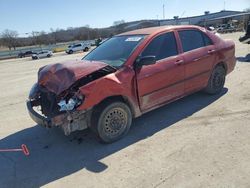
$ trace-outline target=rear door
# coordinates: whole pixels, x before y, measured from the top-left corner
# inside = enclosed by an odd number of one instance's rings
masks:
[[[199,89],[204,88],[207,84],[215,58],[215,48],[213,44],[211,39],[203,32],[199,30],[195,29],[190,29],[186,30],[182,30],[178,31],[183,51],[183,56],[185,63],[185,93],[189,93]]]
[[[167,33],[161,34],[155,37],[143,51],[141,54],[141,57],[150,56],[155,56],[157,60],[155,64],[144,66],[136,70],[137,78],[137,82],[138,92],[141,110],[144,111],[155,107],[182,95],[184,91],[184,83],[182,82],[184,78],[184,66],[182,66],[183,61],[182,57],[178,55],[178,50],[175,36],[174,32],[169,32]]]

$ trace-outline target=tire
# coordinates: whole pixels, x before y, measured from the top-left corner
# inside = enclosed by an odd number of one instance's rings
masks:
[[[213,71],[208,82],[208,84],[204,90],[206,93],[211,94],[217,94],[221,92],[224,87],[225,82],[226,72],[225,68],[223,66],[219,65],[220,66],[216,66]]]
[[[110,103],[104,103],[97,107],[95,111],[92,115],[92,119],[93,119],[91,127],[91,129],[95,132],[102,142],[107,143],[111,143],[116,141],[120,139],[127,134],[129,130],[132,123],[132,114],[130,109],[125,103],[119,102],[114,102]]]
[[[71,50],[70,49],[69,54],[73,54],[73,51]]]
[[[87,48],[86,46],[83,51],[86,52],[89,50],[88,46]]]

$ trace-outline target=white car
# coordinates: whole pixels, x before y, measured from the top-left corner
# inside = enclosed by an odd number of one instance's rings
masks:
[[[53,55],[52,51],[47,50],[43,50],[45,51],[38,52],[32,55],[32,59],[38,59],[46,57],[51,57]]]
[[[66,51],[67,54],[71,54],[78,51],[87,51],[91,48],[91,44],[89,43],[80,43],[76,44],[68,46],[67,50]]]

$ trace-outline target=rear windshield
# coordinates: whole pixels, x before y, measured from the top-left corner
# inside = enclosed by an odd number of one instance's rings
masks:
[[[146,35],[129,35],[124,36],[116,36],[109,39],[103,43],[98,47],[83,58],[83,60],[96,61],[101,61],[106,63],[112,66],[117,68],[121,66],[126,62],[128,58],[135,49],[144,39]]]

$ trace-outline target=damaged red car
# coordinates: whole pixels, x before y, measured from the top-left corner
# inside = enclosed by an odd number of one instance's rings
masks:
[[[235,44],[230,40],[224,40],[213,33],[203,28],[195,26],[166,26],[162,27],[154,27],[127,32],[113,37],[106,41],[79,61],[67,62],[53,64],[40,68],[38,75],[38,81],[31,89],[27,106],[31,118],[39,125],[46,127],[61,127],[66,136],[74,131],[89,128],[95,132],[103,142],[109,143],[117,140],[124,136],[129,130],[133,119],[149,111],[181,98],[189,94],[202,90],[210,94],[215,94],[220,93],[224,86],[226,75],[234,69],[236,61],[235,54]]]

